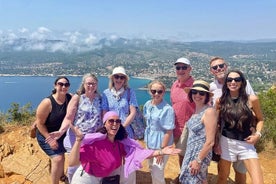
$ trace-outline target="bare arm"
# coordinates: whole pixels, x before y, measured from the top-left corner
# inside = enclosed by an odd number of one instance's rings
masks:
[[[216,110],[212,108],[208,108],[205,112],[203,118],[202,116],[202,121],[205,126],[206,140],[201,150],[198,154],[198,158],[201,160],[202,160],[206,157],[208,153],[212,148],[214,146],[216,130],[217,130],[217,118],[218,116]]]
[[[125,127],[129,125],[129,123],[130,125],[133,120],[136,114],[136,107],[131,105],[130,106],[130,112],[125,121],[123,125]]]
[[[36,113],[36,118],[35,122],[37,127],[39,131],[45,138],[49,137],[49,133],[45,124],[48,116],[51,111],[51,103],[50,99],[46,98],[44,99],[43,99],[39,105],[38,105]]]
[[[263,122],[263,117],[260,106],[259,100],[257,96],[255,95],[250,95],[249,98],[249,103],[251,103],[252,107],[253,110],[255,114],[257,119],[256,132],[255,134],[249,136],[246,140],[248,143],[252,144],[256,144],[256,142],[260,139],[261,135],[261,132],[263,128],[264,120]]]
[[[66,132],[65,131],[69,128],[70,124],[74,121],[75,115],[78,109],[79,100],[80,96],[76,94],[75,94],[70,101],[67,107],[67,112],[65,117],[59,130],[62,134]]]
[[[76,136],[76,140],[73,146],[69,155],[69,166],[75,166],[80,164],[80,150],[81,142],[83,138],[83,134],[82,133],[77,127],[71,126],[72,129]]]

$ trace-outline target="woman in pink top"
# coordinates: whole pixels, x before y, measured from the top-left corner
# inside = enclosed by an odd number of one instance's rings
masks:
[[[80,183],[85,184],[100,184],[103,178],[108,176],[119,175],[124,172],[125,177],[121,177],[120,183],[125,183],[121,178],[127,178],[130,173],[142,167],[141,162],[145,159],[150,157],[166,154],[166,155],[177,154],[181,151],[170,146],[159,150],[152,150],[144,149],[134,140],[127,138],[127,134],[125,129],[122,125],[117,113],[113,111],[109,111],[103,116],[104,127],[100,129],[98,133],[90,133],[83,136],[82,132],[76,127],[72,127],[76,135],[76,141],[71,151],[69,158],[69,165],[71,166],[81,164],[75,173],[72,179],[72,184],[76,184]],[[124,163],[124,167],[120,166]],[[123,158],[125,162],[122,162]]]

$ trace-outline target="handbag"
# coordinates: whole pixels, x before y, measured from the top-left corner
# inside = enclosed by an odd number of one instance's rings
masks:
[[[144,138],[145,127],[144,118],[142,113],[140,109],[138,108],[140,107],[136,107],[136,114],[133,120],[130,125],[134,133],[134,139],[136,139],[140,140]],[[130,100],[130,90],[128,87],[128,104]]]
[[[33,123],[32,124],[30,128],[30,137],[32,138],[36,138],[36,133],[37,127],[35,122]]]
[[[120,175],[115,175],[113,176],[103,177],[101,183],[102,184],[119,184],[120,182]]]

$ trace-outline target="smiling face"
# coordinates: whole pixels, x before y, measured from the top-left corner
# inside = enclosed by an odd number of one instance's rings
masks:
[[[93,94],[97,91],[97,87],[98,83],[97,85],[97,80],[90,76],[91,77],[87,77],[84,81],[84,82],[83,86],[84,84],[85,93],[88,94]]]
[[[206,96],[207,92],[193,89],[191,89],[190,94],[191,92],[193,102],[197,105],[201,105],[205,104],[206,98]]]
[[[121,89],[126,83],[127,81],[127,77],[123,74],[114,74],[112,77],[113,87],[117,90]]]
[[[239,91],[241,87],[242,82],[241,77],[238,73],[234,72],[230,72],[226,79],[225,79],[227,83],[227,87],[229,90],[231,94],[235,94],[238,95],[239,93]]]
[[[64,95],[68,92],[70,85],[69,81],[64,78],[60,78],[60,79],[56,81],[56,83],[54,87],[55,88],[57,93],[64,94]]]
[[[160,82],[154,82],[150,84],[149,87],[149,92],[152,98],[152,103],[155,104],[160,104],[158,103],[162,102],[165,92],[165,86]]]
[[[212,61],[211,60],[210,67],[210,71],[215,77],[219,82],[223,83],[224,79],[226,75],[227,70],[227,66],[224,60],[219,58],[220,59],[216,59]]]
[[[111,116],[106,120],[104,125],[107,131],[108,137],[114,140],[115,136],[117,133],[121,124],[121,121],[118,116],[114,115],[115,116]]]
[[[181,63],[177,63],[175,66],[175,67],[177,78],[180,82],[185,82],[190,76],[191,69],[192,69],[190,65],[185,64]]]

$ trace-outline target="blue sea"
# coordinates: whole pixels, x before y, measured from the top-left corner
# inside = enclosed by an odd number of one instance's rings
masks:
[[[42,76],[0,76],[0,112],[5,113],[10,108],[12,103],[17,103],[21,107],[27,104],[27,103],[31,103],[32,109],[35,110],[42,99],[48,96],[53,88],[53,84],[56,77]],[[150,95],[148,94],[147,90],[141,90],[138,88],[143,88],[148,84],[150,80],[134,78],[130,78],[129,85],[131,88],[135,89],[136,93],[137,100],[139,105],[143,105],[146,101],[150,99]],[[81,82],[82,76],[68,76],[71,84],[70,89],[70,93],[75,93],[79,86]],[[100,92],[101,92],[108,87],[108,83],[109,79],[106,77],[101,76],[98,77],[99,83],[98,87]],[[169,92],[166,92],[165,96],[165,100],[170,103],[169,98]]]

